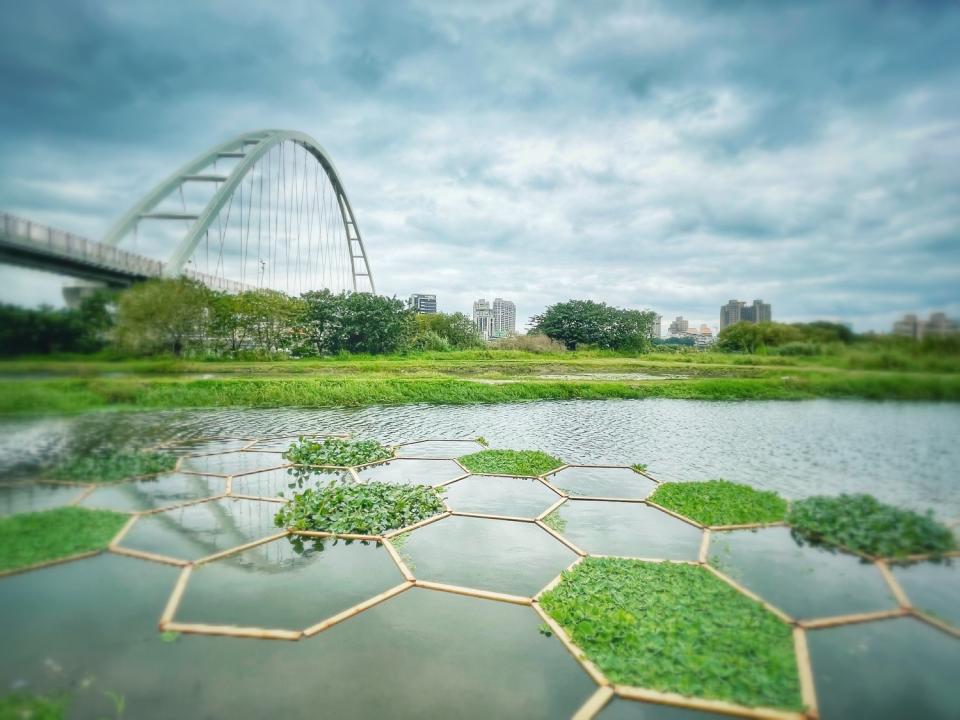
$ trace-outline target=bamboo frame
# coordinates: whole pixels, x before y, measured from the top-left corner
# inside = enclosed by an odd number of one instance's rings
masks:
[[[568,494],[566,498],[573,501],[596,502],[612,502],[632,504],[648,504],[646,498],[631,498],[600,496],[589,496],[574,494]]]
[[[367,600],[357,604],[302,631],[304,637],[311,637],[338,624],[415,586],[412,582],[407,581],[391,588]]]
[[[806,630],[822,629],[845,625],[855,624],[902,617],[912,614],[909,610],[899,607],[895,609],[858,613],[806,620],[798,620],[795,624]]]
[[[913,605],[900,583],[896,579],[886,562],[878,560],[874,563],[883,577],[891,593],[901,607],[907,609],[912,609]]]
[[[120,546],[110,546],[106,550],[116,554],[140,559],[178,567],[182,567],[190,564],[189,561],[183,560],[160,554],[128,548]]]
[[[747,597],[757,602],[770,612],[789,625],[793,625],[798,624],[796,620],[780,609],[709,564],[701,564],[709,572]]]
[[[385,538],[381,542],[407,582],[414,582],[416,578],[391,541]]]
[[[383,534],[383,538],[388,539],[407,533],[451,516],[451,511],[446,511],[406,527],[393,530]]]
[[[586,557],[587,553],[574,544],[562,535],[543,523],[543,520],[535,520],[534,523],[578,555]]]
[[[805,720],[805,714],[771,708],[746,706],[726,701],[692,697],[631,686],[614,685],[613,690],[617,696],[625,699],[704,711],[744,718],[754,718],[760,720]]]
[[[81,491],[67,506],[78,506],[94,492],[98,487],[94,484],[90,484]]]
[[[291,500],[288,498],[261,496],[242,494],[229,493],[219,497],[228,497],[247,500],[263,502],[268,502],[278,504],[288,504]],[[209,498],[213,500],[217,498]]]
[[[140,517],[144,517],[182,508],[204,503],[229,497],[234,497],[225,493],[181,502],[170,505],[135,512],[134,515]]]
[[[0,578],[3,578],[31,571],[93,557],[103,553],[106,549],[99,549],[70,555],[43,561],[24,566],[2,570],[0,570]]]
[[[571,720],[592,720],[606,705],[615,694],[611,686],[600,686],[595,691],[577,711],[573,716]]]
[[[960,639],[960,628],[952,625],[921,610],[914,609],[910,611],[910,615],[931,626],[955,637]]]
[[[108,550],[118,545],[136,522],[139,516],[138,514],[132,514],[126,522],[108,544]]]
[[[462,475],[449,480],[434,484],[430,487],[437,488],[441,488],[446,487],[465,479],[471,476],[467,473],[466,475]]]
[[[182,570],[178,578],[161,616],[158,622],[158,628],[162,631],[166,630],[168,624],[172,622],[184,594],[188,581],[193,569],[193,565],[186,565]]]
[[[451,510],[451,515],[454,516],[505,521],[511,522],[532,523],[536,523],[536,518],[532,517],[511,516],[490,514]]]
[[[164,630],[170,632],[178,632],[188,634],[195,634],[257,639],[297,641],[302,637],[303,631],[295,631],[237,626],[189,623],[168,622]]]
[[[650,500],[646,499],[643,502],[650,507],[654,508],[671,516],[684,522],[700,529],[707,529],[704,525],[695,520],[686,517],[660,505]]]
[[[550,506],[534,519],[542,521],[551,514],[557,510],[567,501],[566,497],[561,496],[557,501]]]
[[[563,570],[546,585],[537,592],[533,597],[533,601],[538,601],[545,594],[557,586],[563,579],[565,575],[571,571],[584,560],[584,556],[578,556],[574,561]]]
[[[707,564],[709,556],[709,548],[711,537],[711,528],[704,528],[698,555],[698,562],[701,564]]]
[[[531,605],[543,621],[550,628],[552,633],[558,638],[567,650],[597,685],[601,687],[610,685],[611,683],[595,664],[587,657],[585,652],[575,644],[566,632],[540,605],[538,601],[534,601]]]
[[[812,665],[805,630],[799,627],[793,627],[793,639],[802,701],[807,709],[807,715],[812,718],[817,718],[819,714]]]
[[[289,530],[286,534],[293,536],[297,536],[317,538],[323,539],[367,541],[380,543],[384,540],[384,536],[380,535],[374,535],[347,533],[339,533],[322,531]]]
[[[195,561],[196,566],[205,564],[234,555],[259,546],[265,544],[279,540],[290,535],[290,531],[285,530],[279,533],[234,547],[206,556]]]
[[[751,530],[779,527],[789,527],[785,521],[773,521],[762,523],[750,523],[723,525],[713,525],[707,526],[709,530],[718,531]]]
[[[478,598],[519,605],[531,605],[533,602],[532,598],[496,592],[423,580],[414,580],[414,587]]]

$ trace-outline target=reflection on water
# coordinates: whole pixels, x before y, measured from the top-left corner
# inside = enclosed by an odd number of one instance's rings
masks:
[[[29,476],[41,461],[59,453],[106,444],[138,444],[213,435],[257,436],[346,431],[391,442],[437,437],[469,439],[483,434],[494,447],[541,449],[573,462],[629,464],[642,461],[658,479],[696,480],[722,477],[797,497],[826,492],[870,492],[885,501],[922,509],[933,507],[943,518],[960,516],[960,494],[955,470],[960,464],[960,407],[953,404],[815,400],[802,402],[711,402],[654,399],[638,401],[578,401],[459,406],[418,405],[353,409],[298,409],[171,411],[129,414],[103,413],[70,418],[6,419],[0,422],[0,476]]]

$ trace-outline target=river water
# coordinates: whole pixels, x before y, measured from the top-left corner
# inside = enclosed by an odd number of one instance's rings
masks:
[[[882,500],[919,510],[933,509],[939,517],[950,520],[960,515],[960,406],[953,404],[821,400],[798,402],[728,402],[652,399],[634,400],[535,402],[491,405],[445,406],[417,405],[339,409],[196,410],[131,413],[110,412],[63,418],[5,419],[0,422],[0,475],[5,479],[30,477],[41,464],[67,452],[81,452],[97,446],[153,443],[204,436],[260,436],[343,430],[388,442],[433,438],[486,438],[493,447],[545,450],[568,462],[629,464],[646,463],[651,474],[661,480],[695,480],[722,478],[778,491],[790,498],[846,492],[868,492]]]

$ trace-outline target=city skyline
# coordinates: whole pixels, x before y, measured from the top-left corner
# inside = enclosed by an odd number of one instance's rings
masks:
[[[63,3],[41,0],[20,6],[0,28],[0,90],[15,101],[2,105],[0,208],[95,240],[149,188],[195,154],[236,133],[264,127],[302,129],[318,139],[333,158],[352,199],[381,293],[401,297],[426,284],[454,311],[468,312],[475,294],[513,298],[520,325],[550,304],[578,297],[715,324],[716,307],[730,297],[762,297],[776,304],[779,321],[849,321],[857,331],[887,331],[904,313],[960,315],[960,190],[955,169],[960,159],[959,6],[949,3],[894,4],[813,2],[792,8],[787,23],[777,4],[693,5],[659,2],[597,9],[572,3],[359,3],[343,6],[293,2],[281,13],[249,3],[177,5],[140,2]],[[34,272],[0,268],[0,301],[60,303],[60,282]],[[252,27],[262,52],[250,52]],[[474,287],[482,268],[486,287]]]

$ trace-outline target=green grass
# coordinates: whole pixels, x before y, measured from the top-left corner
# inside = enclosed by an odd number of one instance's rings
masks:
[[[544,525],[561,534],[566,530],[566,520],[560,515],[560,508],[558,508],[545,517],[542,521]]]
[[[794,502],[791,507],[788,519],[795,535],[810,542],[831,547],[845,548],[872,556],[893,558],[919,554],[938,555],[956,548],[957,542],[950,530],[932,518],[932,512],[921,514],[881,503],[870,495],[817,496]]]
[[[319,441],[308,438],[301,437],[283,453],[283,457],[297,464],[328,466],[355,466],[387,459],[393,457],[393,451],[374,440],[359,441],[325,437]]]
[[[128,519],[128,515],[113,512],[72,507],[65,507],[41,512],[19,514],[0,519],[0,571],[12,570],[48,561],[105,548]]]
[[[0,698],[0,720],[61,720],[65,717],[68,703],[66,698],[54,698],[43,696],[20,693],[14,693]]]
[[[170,471],[174,468],[177,458],[171,454],[151,451],[134,452],[128,451],[110,451],[83,457],[69,458],[51,469],[47,474],[52,479],[92,483],[117,481],[129,478]]]
[[[708,400],[797,400],[821,397],[890,400],[960,401],[960,375],[919,373],[850,371],[827,368],[781,368],[765,366],[708,365],[721,376],[692,376],[685,379],[623,380],[576,378],[584,372],[649,371],[652,361],[632,361],[620,358],[546,364],[528,359],[484,361],[418,359],[297,362],[198,365],[207,371],[231,368],[224,376],[203,380],[181,370],[194,365],[163,364],[156,374],[104,377],[92,371],[77,377],[23,378],[0,380],[0,414],[70,413],[103,408],[144,409],[219,407],[351,407],[419,403],[446,404],[495,403],[534,400],[670,398]],[[537,373],[567,373],[573,378],[561,380],[538,379]],[[677,365],[659,364],[663,372],[678,371]]]
[[[612,682],[668,692],[734,702],[745,705],[801,710],[802,706],[791,627],[701,567],[674,563],[649,563],[628,559],[587,557],[539,600],[542,606],[568,633],[573,640]]]
[[[650,500],[664,507],[708,526],[774,522],[785,520],[787,512],[787,502],[775,492],[757,490],[749,486],[721,480],[698,482],[663,483],[657,487]]]
[[[484,450],[458,458],[459,462],[472,472],[477,473],[524,476],[540,476],[563,465],[563,461],[546,453],[539,451]]]
[[[375,535],[414,524],[444,511],[443,490],[426,485],[377,483],[358,484],[347,482],[335,482],[323,487],[306,489],[293,495],[292,502],[280,508],[274,518],[276,526],[296,530],[311,530],[341,533]]]

